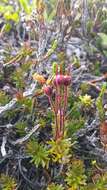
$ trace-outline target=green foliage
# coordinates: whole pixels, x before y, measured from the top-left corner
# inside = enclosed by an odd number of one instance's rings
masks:
[[[105,48],[107,48],[107,35],[104,33],[98,33],[99,38],[100,36],[101,42],[101,46]]]
[[[103,97],[106,90],[106,86],[105,83],[102,87],[101,91],[96,101],[96,105],[99,113],[100,120],[103,121],[104,119],[104,112],[103,101]]]
[[[7,21],[10,20],[15,21],[13,22],[18,22],[19,20],[19,16],[17,12],[13,13],[10,14],[9,10],[8,12],[4,13],[4,17]]]
[[[80,129],[84,127],[84,125],[85,121],[83,117],[79,116],[81,117],[77,119],[71,119],[69,122],[69,119],[66,125],[67,132],[69,137],[70,137],[76,132]]]
[[[15,180],[11,177],[7,175],[3,174],[1,174],[0,179],[0,186],[2,189],[3,190],[15,190],[16,188],[16,184]]]
[[[6,104],[10,101],[10,97],[7,95],[6,94],[4,91],[0,91],[0,106],[4,106]]]
[[[74,190],[81,189],[81,187],[86,185],[86,175],[84,174],[85,172],[84,165],[82,161],[80,160],[73,160],[71,166],[72,167],[69,167],[67,172],[66,175],[67,175],[65,181],[66,181],[68,186],[72,189]]]
[[[6,32],[9,32],[10,31],[12,27],[10,23],[6,23],[5,26],[5,28],[4,28]]]
[[[8,3],[8,0],[1,0],[1,3]]]
[[[82,190],[91,190],[89,189],[94,190],[106,190],[107,188],[107,172],[104,172],[106,173],[99,175],[99,173],[95,181],[92,183],[87,184],[87,186]],[[96,174],[97,176],[97,173]]]
[[[81,117],[80,106],[80,102],[77,100],[75,100],[75,103],[74,100],[72,100],[73,102],[70,102],[71,106],[69,107],[71,108],[68,114],[69,118],[75,119],[79,119]]]
[[[68,163],[71,155],[70,154],[70,149],[72,145],[71,144],[71,139],[58,139],[57,141],[53,140],[49,141],[48,143],[50,146],[49,152],[52,158],[53,162],[57,162],[65,164]]]
[[[33,104],[32,99],[31,99],[27,97],[23,97],[22,99],[18,100],[19,105],[21,105],[26,109],[24,110],[28,113],[32,113],[31,112],[33,108]]]
[[[24,89],[26,85],[25,80],[26,73],[27,73],[30,67],[31,63],[29,62],[22,64],[22,66],[14,71],[11,77],[12,80],[15,84],[17,88],[23,91],[23,89]]]
[[[53,177],[50,184],[48,185],[47,190],[107,190],[107,174],[102,173],[101,176],[94,181],[89,179],[91,175],[87,172],[89,176],[88,180],[85,174],[85,168],[82,160],[72,159],[73,155],[72,150],[72,142],[75,143],[73,137],[75,132],[84,127],[85,119],[87,113],[84,114],[84,108],[89,108],[93,105],[94,101],[91,97],[87,95],[90,86],[84,82],[79,89],[78,93],[73,96],[73,92],[69,99],[69,104],[64,106],[68,108],[65,111],[63,105],[68,95],[65,86],[60,88],[59,89],[59,84],[54,88],[53,80],[58,66],[59,74],[63,73],[67,76],[67,70],[64,63],[68,62],[64,53],[60,48],[60,43],[58,46],[58,41],[53,39],[52,43],[46,54],[43,56],[43,60],[47,60],[48,56],[54,53],[57,53],[58,63],[54,62],[53,65],[53,71],[52,76],[46,81],[46,85],[50,85],[52,88],[52,95],[48,96],[48,98],[52,99],[52,110],[48,109],[45,114],[39,110],[42,104],[39,105],[39,100],[37,100],[38,106],[34,111],[35,106],[34,101],[36,102],[36,94],[33,100],[23,96],[23,93],[30,82],[28,80],[33,68],[36,69],[36,64],[30,71],[30,65],[32,64],[35,57],[40,58],[36,63],[42,62],[42,54],[41,57],[36,56],[36,49],[34,49],[34,54],[32,54],[33,48],[27,46],[27,42],[21,49],[15,57],[11,56],[11,52],[15,47],[11,48],[11,44],[9,41],[9,48],[5,50],[3,54],[6,55],[5,61],[8,62],[7,66],[3,69],[3,73],[8,65],[10,64],[20,63],[20,68],[16,67],[13,74],[10,73],[6,75],[8,77],[7,82],[9,81],[13,87],[17,90],[16,98],[17,98],[16,108],[8,111],[3,115],[3,119],[12,123],[11,121],[18,121],[15,126],[16,135],[23,136],[26,134],[26,129],[28,125],[27,121],[19,121],[20,111],[24,112],[21,118],[33,121],[39,121],[40,125],[44,127],[48,124],[52,126],[52,123],[56,124],[58,120],[59,122],[57,126],[59,134],[55,136],[45,145],[33,139],[29,140],[26,144],[25,151],[30,156],[32,165],[38,168],[51,166],[49,169],[49,174]],[[37,42],[37,47],[42,37],[46,37],[44,31],[40,37],[38,32],[40,27],[44,27],[44,22],[46,27],[51,27],[45,21],[51,22],[55,18],[59,10],[59,16],[55,26],[57,26],[60,20],[57,30],[62,29],[64,36],[64,42],[68,40],[71,33],[74,35],[76,31],[80,31],[76,27],[80,26],[84,19],[83,17],[84,11],[80,0],[78,0],[77,6],[73,5],[76,12],[76,17],[73,10],[67,11],[67,19],[72,20],[72,23],[69,28],[65,17],[64,16],[64,6],[69,9],[69,5],[67,3],[72,5],[71,0],[58,1],[56,0],[31,0],[17,0],[18,6],[14,7],[14,5],[9,5],[9,0],[0,0],[0,13],[3,18],[4,28],[3,32],[8,31],[14,26],[10,23],[19,24],[22,26],[17,27],[15,31],[17,36],[21,34],[23,36],[27,39],[27,34],[31,40],[31,44],[29,45],[36,47],[33,43],[33,34]],[[90,18],[87,18],[86,27],[87,33],[91,34],[90,38],[96,35],[93,31],[95,21],[93,17],[96,17],[96,25],[99,20],[98,26],[102,23],[102,28],[98,34],[96,41],[96,49],[94,46],[94,40],[90,44],[91,39],[87,40],[87,45],[86,49],[90,48],[88,53],[93,56],[97,51],[97,48],[103,52],[106,53],[107,49],[107,35],[104,33],[107,29],[107,21],[103,19],[106,15],[102,14],[101,8],[96,12],[95,0],[88,0],[88,13]],[[5,190],[16,190],[16,183],[13,178],[3,174],[0,178],[0,189]],[[101,90],[96,102],[97,109],[101,120],[104,120],[103,98],[106,88],[105,84]],[[10,97],[4,92],[0,90],[0,106],[3,106],[10,101]],[[100,62],[96,61],[92,71],[95,75],[100,76]],[[72,59],[75,69],[81,66],[79,59],[74,55]],[[25,25],[20,22],[19,14],[21,10],[25,12]],[[32,10],[37,10],[37,13],[34,20],[32,20],[31,15]],[[29,32],[25,26],[31,24],[32,30]],[[51,126],[48,135],[47,133],[46,140],[51,136]],[[52,22],[52,33],[56,33],[54,27],[53,29],[54,22]],[[16,47],[16,51],[23,42],[19,40],[19,46]],[[0,80],[5,81],[1,73],[0,75]],[[104,0],[96,0],[97,3],[104,2]],[[31,55],[31,62],[26,62]],[[40,92],[38,89],[38,94],[42,93],[44,86]],[[43,129],[43,133],[47,131],[49,129]],[[58,175],[54,177],[54,175],[58,170]],[[56,111],[59,115],[55,118]],[[46,7],[42,5],[42,2],[46,4]],[[40,3],[39,8],[35,6]],[[59,5],[56,10],[54,6]],[[19,183],[18,187],[23,189]],[[79,35],[82,36],[82,29]],[[67,25],[64,30],[63,25]],[[15,45],[15,40],[11,43]],[[61,178],[62,185],[59,183]],[[83,94],[79,97],[77,96],[79,94]],[[61,132],[61,127],[63,126],[63,130]],[[64,120],[64,124],[60,125]],[[72,137],[72,140],[67,138]],[[1,19],[1,24],[2,26],[2,17]],[[57,110],[58,105],[60,109]],[[68,15],[72,13],[72,16]],[[74,19],[70,19],[71,16]],[[56,99],[55,98],[56,93],[57,94]],[[58,48],[58,54],[57,51],[57,46]],[[55,168],[52,167],[54,164]],[[13,133],[8,135],[13,135]],[[58,93],[55,92],[58,90]],[[4,40],[6,44],[5,38]],[[61,20],[62,15],[62,22]]]
[[[57,70],[57,62],[53,62],[52,67],[52,74],[55,75]]]
[[[79,68],[81,66],[80,63],[79,58],[75,55],[73,55],[72,60],[72,61],[76,68]]]
[[[80,109],[81,107],[80,102],[77,98],[75,101],[75,97],[74,99],[72,95],[69,100],[70,108],[69,107],[70,111],[68,113],[67,118],[68,118],[66,122],[66,127],[68,136],[70,137],[76,132],[78,131],[76,130],[80,130],[79,129],[84,127],[85,120],[81,113]]]
[[[87,83],[83,82],[85,83],[82,83],[80,87],[82,92],[82,94],[86,94],[88,91],[90,87]]]
[[[7,22],[12,20],[13,21],[16,23],[19,21],[19,16],[18,11],[15,11],[13,6],[8,4],[9,5],[5,4],[8,3],[6,1],[2,1],[0,7],[0,14],[1,12],[3,16],[6,21]]]
[[[31,62],[29,61],[21,65],[21,68],[24,73],[28,72],[30,68],[31,64]],[[29,55],[29,52],[28,53]]]
[[[35,164],[37,168],[38,167],[40,166],[44,167],[48,167],[49,161],[49,153],[46,147],[43,145],[34,140],[30,140],[27,144],[26,146],[26,150],[27,154],[31,156],[32,157],[31,162]]]
[[[17,122],[16,126],[15,124],[16,131],[19,135],[20,133],[20,137],[21,136],[25,135],[26,131],[25,133],[26,126],[27,128],[27,123],[22,121],[23,122],[20,121],[18,122]]]
[[[90,96],[86,94],[86,95],[78,97],[80,98],[80,102],[82,106],[88,108],[92,106],[93,102],[94,101],[90,98],[92,97]]]
[[[32,11],[34,8],[34,6],[36,10],[36,5],[35,0],[31,1],[33,2],[31,4],[29,0],[17,0],[17,10],[15,10],[14,5],[9,5],[9,4],[8,0],[2,0],[0,6],[0,12],[3,16],[5,20],[7,23],[8,25],[8,21],[15,21],[13,22],[18,23],[20,20],[19,13],[22,9],[26,14],[26,15],[30,15]],[[8,2],[8,6],[7,4]]]
[[[107,20],[104,20],[102,23],[101,27],[101,31],[102,33],[106,33],[107,35]]]
[[[28,14],[31,12],[31,7],[29,3],[29,0],[19,0],[20,5],[23,10]]]
[[[12,76],[12,80],[16,85],[17,89],[23,90],[25,87],[24,73],[22,69],[20,68],[19,68],[15,71],[14,72]]]
[[[6,112],[4,117],[6,122],[8,119],[8,122],[12,122],[10,121],[12,120],[16,117],[19,112],[17,109],[13,109],[15,110],[10,110]]]
[[[93,33],[93,29],[94,23],[92,19],[89,19],[87,22],[86,26],[87,28],[87,33],[92,34]]]
[[[64,190],[64,187],[62,185],[51,183],[53,184],[50,184],[47,188],[47,190]]]
[[[94,72],[96,76],[100,76],[100,62],[98,61],[97,60],[94,66]]]
[[[46,2],[46,10],[44,16],[46,20],[46,21],[51,22],[55,17],[56,13],[56,9],[55,9],[57,1],[55,0],[48,0],[50,1]]]
[[[56,41],[55,39],[52,43],[51,48],[48,50],[47,55],[48,56],[49,56],[54,52],[58,45],[57,39]]]
[[[40,117],[39,122],[41,126],[42,127],[46,127],[46,124],[50,124],[52,122],[53,118],[54,117],[52,112],[48,111],[47,110],[47,115],[44,117],[38,116]]]
[[[96,45],[106,56],[107,54],[107,35],[104,33],[98,33],[98,36],[96,40]]]
[[[68,101],[69,109],[73,107],[74,106],[74,102],[75,103],[78,101],[77,97],[75,97],[73,93],[70,92],[69,94]]]
[[[105,174],[100,177],[100,178],[95,181],[95,186],[94,184],[95,188],[93,189],[98,190],[106,190],[107,188],[107,171]]]

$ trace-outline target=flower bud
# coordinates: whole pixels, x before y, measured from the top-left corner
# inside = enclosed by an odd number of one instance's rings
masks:
[[[67,75],[65,76],[64,77],[64,85],[67,86],[71,84],[71,76]]]
[[[52,94],[52,87],[48,85],[49,86],[44,86],[43,89],[44,92],[47,96],[51,96]]]
[[[37,81],[37,82],[41,84],[45,84],[46,82],[45,78],[41,75],[36,73],[33,75],[33,79]]]
[[[55,87],[57,85],[59,85],[59,86],[64,84],[64,75],[56,75],[55,80],[54,78],[54,83]]]

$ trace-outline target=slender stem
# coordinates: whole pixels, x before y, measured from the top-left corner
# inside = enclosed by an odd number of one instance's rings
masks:
[[[58,136],[58,132],[59,134],[58,129],[58,123],[57,114],[55,114],[55,140],[57,140]]]
[[[58,88],[59,87],[55,86],[56,87],[55,98],[55,105],[56,115],[58,112]],[[58,74],[58,65],[56,65],[56,77]]]
[[[59,117],[60,103],[60,88],[58,87],[56,87],[56,91],[55,100],[55,107],[56,113],[55,111],[56,115],[56,133],[55,131],[56,135],[56,140],[59,136],[60,128],[60,122],[58,121],[60,121]]]
[[[58,90],[56,86],[55,99],[55,105],[56,115],[58,112]]]
[[[65,115],[67,104],[67,96],[68,98],[67,86],[64,86],[64,113]]]
[[[59,138],[60,134],[60,112],[58,110],[57,116],[57,120],[56,133],[56,140]]]
[[[63,126],[62,131],[64,137],[64,133],[65,123],[65,116],[67,104],[68,92],[67,86],[64,86],[64,103],[63,114],[62,118],[63,122]]]
[[[56,86],[55,99],[55,140],[57,140],[58,136],[58,132],[59,134],[58,129],[58,118],[57,117],[59,104],[58,106],[58,88]]]
[[[62,110],[62,134],[64,137],[64,129],[65,119],[64,110]]]
[[[61,107],[60,110],[60,126],[59,128],[60,130],[59,129],[60,133],[61,135],[62,127],[62,118]]]
[[[60,85],[59,94],[60,98],[59,101],[59,105],[60,117],[60,134],[62,130],[62,98],[61,91],[61,87]]]
[[[57,104],[58,108],[56,109],[60,110],[60,87],[58,85],[57,90]]]

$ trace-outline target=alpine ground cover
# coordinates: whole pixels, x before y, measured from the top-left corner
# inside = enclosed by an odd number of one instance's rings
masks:
[[[0,189],[3,190],[93,190],[107,190],[107,91],[107,4],[105,0],[78,0],[74,1],[68,0],[10,0],[1,0],[0,3]]]

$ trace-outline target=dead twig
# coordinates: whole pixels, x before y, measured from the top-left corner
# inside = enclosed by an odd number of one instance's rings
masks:
[[[3,138],[1,148],[1,153],[3,157],[6,156],[7,152],[6,153],[6,148],[5,148],[7,141],[7,136],[3,136]]]
[[[89,81],[92,83],[95,83],[103,81],[103,80],[107,79],[107,73],[97,79]]]
[[[1,106],[0,109],[0,116],[2,116],[5,112],[15,108],[17,100],[15,97],[14,99],[12,99],[9,103],[4,106]]]
[[[4,106],[1,106],[0,109],[0,116],[3,116],[6,111],[9,111],[14,109],[15,108],[16,108],[17,99],[15,98],[13,98],[9,103]],[[29,88],[23,93],[23,97],[27,97],[32,96],[32,95],[35,90],[36,83],[32,83],[30,87],[31,88]]]
[[[5,125],[0,125],[0,128],[5,128],[9,129],[13,127],[13,126],[15,126],[10,123],[9,123]]]
[[[22,159],[18,160],[19,170],[22,176],[27,183],[31,188],[31,189],[35,189],[33,188],[38,187],[38,190],[40,190],[40,184],[36,182],[36,184],[34,183],[26,177],[22,170],[22,160],[20,160]]]
[[[27,135],[15,141],[11,141],[11,144],[15,145],[20,144],[21,144],[26,141],[37,131],[40,126],[39,124],[35,126],[34,126]]]

